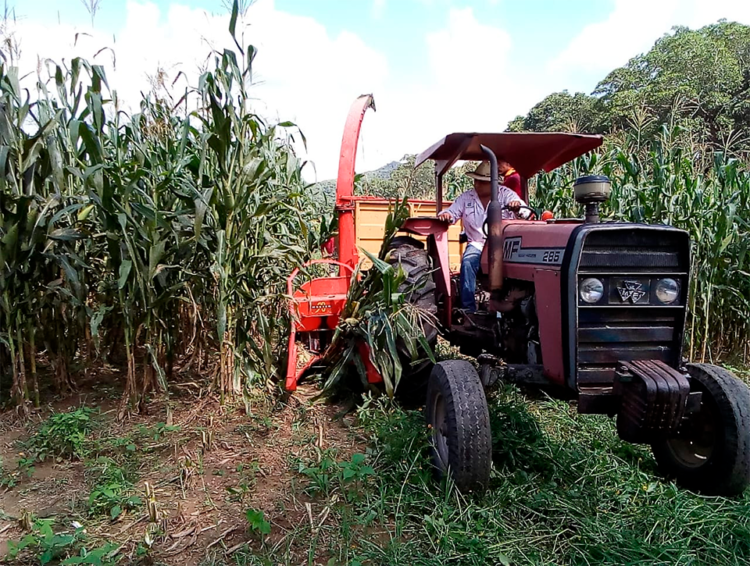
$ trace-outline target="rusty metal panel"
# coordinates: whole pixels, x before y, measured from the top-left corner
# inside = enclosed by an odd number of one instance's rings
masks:
[[[578,373],[578,381],[579,387],[584,387],[592,385],[612,385],[614,382],[616,368],[613,364],[612,366],[591,367],[580,369]]]
[[[458,160],[481,160],[486,158],[481,146],[488,146],[496,155],[508,160],[523,177],[531,177],[542,169],[548,172],[563,164],[600,146],[603,140],[602,136],[594,135],[547,132],[506,132],[504,133],[453,133],[446,136],[418,155],[415,162],[416,167],[428,159],[443,162],[440,168],[443,172]]]
[[[536,308],[539,326],[540,341],[545,374],[549,379],[561,385],[564,383],[564,367],[562,359],[561,317],[560,290],[560,271],[537,269],[534,272],[534,283],[536,291]]]
[[[578,337],[582,342],[601,343],[642,342],[669,342],[673,339],[674,327],[670,326],[655,326],[646,328],[635,326],[622,326],[603,325],[583,328],[579,328]]]
[[[673,326],[679,323],[680,317],[680,313],[675,310],[652,309],[620,308],[611,307],[604,309],[580,309],[578,317],[580,325],[627,325],[641,327],[654,324],[661,326]],[[605,312],[605,316],[601,315]]]
[[[577,408],[578,412],[582,414],[605,414],[614,415],[618,409],[618,398],[613,394],[611,387],[594,387],[582,388],[579,394]]]

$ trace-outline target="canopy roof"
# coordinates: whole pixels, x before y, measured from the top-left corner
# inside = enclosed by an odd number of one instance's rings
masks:
[[[507,160],[523,177],[528,178],[543,170],[548,172],[571,160],[601,146],[604,137],[597,135],[562,133],[451,133],[417,156],[415,167],[430,159],[435,159],[437,174],[444,174],[457,160],[484,160],[485,156],[479,145],[489,146],[499,159]]]

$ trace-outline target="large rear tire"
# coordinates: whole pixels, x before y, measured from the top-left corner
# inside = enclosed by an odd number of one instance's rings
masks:
[[[700,411],[689,418],[675,437],[651,444],[653,453],[661,470],[684,487],[707,494],[731,496],[742,493],[750,482],[750,389],[732,373],[722,368],[708,364],[689,364],[687,368],[691,378],[691,391],[702,391],[702,399]]]
[[[431,450],[432,460],[438,477],[450,475],[460,491],[484,490],[489,482],[492,459],[491,432],[488,408],[485,393],[476,370],[469,362],[461,360],[451,360],[438,363],[432,369],[427,390],[426,418],[432,434]]]
[[[407,301],[433,317],[437,316],[436,288],[432,273],[432,265],[429,256],[421,243],[413,238],[401,236],[393,239],[388,257],[389,263],[395,267],[400,265],[407,275],[406,279],[399,287],[399,292],[404,293]],[[410,353],[405,344],[399,342],[397,346],[403,362],[405,376],[418,374],[431,365],[429,360],[413,365]],[[426,341],[433,350],[437,342],[438,330],[433,322],[423,321],[421,327]]]

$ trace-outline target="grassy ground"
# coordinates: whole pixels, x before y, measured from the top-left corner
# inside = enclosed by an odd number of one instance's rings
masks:
[[[739,499],[706,498],[679,488],[659,477],[649,450],[619,441],[609,418],[577,415],[573,406],[507,385],[490,396],[495,461],[491,489],[482,496],[463,497],[448,485],[434,482],[427,461],[427,431],[420,411],[405,411],[381,401],[368,400],[354,413],[338,419],[342,406],[311,406],[303,399],[274,407],[258,402],[245,407],[221,407],[213,397],[192,391],[173,396],[171,423],[162,405],[149,405],[150,414],[117,425],[106,390],[56,407],[56,414],[41,413],[33,425],[14,424],[6,414],[2,447],[4,488],[0,496],[0,540],[29,543],[10,563],[39,564],[45,551],[62,558],[75,554],[81,563],[214,565],[339,564],[747,564],[750,559],[750,493]]]

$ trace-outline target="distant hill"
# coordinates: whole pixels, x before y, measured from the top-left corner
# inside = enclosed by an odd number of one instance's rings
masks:
[[[392,161],[377,169],[362,173],[362,175],[366,181],[377,179],[386,181],[390,179],[394,171],[398,169],[407,159],[407,155],[400,161]],[[319,182],[313,185],[312,189],[315,194],[319,192],[326,196],[321,198],[328,197],[332,202],[335,197],[336,179],[328,179]]]
[[[381,179],[386,180],[390,179],[392,173],[406,160],[406,156],[400,161],[393,161],[375,170],[368,172],[364,173],[365,179]]]

